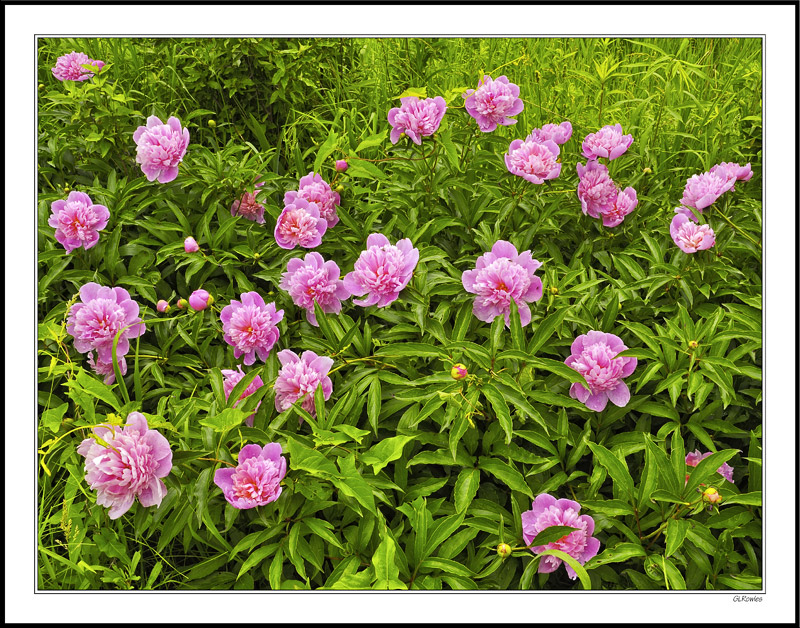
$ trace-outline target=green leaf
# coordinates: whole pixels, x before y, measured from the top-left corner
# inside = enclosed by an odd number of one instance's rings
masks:
[[[561,525],[554,525],[546,528],[537,534],[535,538],[527,545],[530,547],[535,547],[548,544],[560,540],[579,528]]]
[[[539,324],[528,347],[528,353],[533,356],[547,343],[554,333],[556,328],[560,326],[570,309],[568,306],[553,313],[542,321]]]
[[[362,140],[358,145],[354,152],[358,153],[365,148],[367,148],[378,146],[383,143],[386,138],[387,130],[385,130],[379,133],[368,137]]]
[[[238,426],[246,420],[248,414],[237,408],[227,408],[213,417],[207,417],[199,421],[200,425],[209,427],[215,432],[224,432]]]
[[[755,491],[749,493],[729,495],[724,496],[723,501],[724,504],[739,504],[753,506],[762,506],[762,491]]]
[[[634,483],[626,464],[621,461],[616,455],[602,445],[592,442],[587,443],[600,464],[606,469],[613,480],[615,485],[619,490],[623,494],[633,503],[634,497]]]
[[[588,561],[585,566],[587,570],[610,563],[625,562],[634,557],[643,557],[647,555],[646,551],[640,544],[634,543],[619,543],[613,547],[608,548]]]
[[[261,374],[263,367],[259,367],[252,370],[245,374],[236,384],[229,395],[226,403],[226,407],[231,408],[233,404],[240,400],[240,398],[244,392],[257,376]]]
[[[288,437],[288,450],[290,457],[289,464],[291,469],[302,469],[314,475],[329,476],[338,476],[338,471],[334,463],[328,459],[320,452],[310,448],[303,444],[297,439]]]
[[[365,160],[361,160],[355,157],[350,157],[348,160],[349,167],[347,171],[348,176],[354,177],[365,178],[373,180],[386,180],[386,174],[378,167],[374,164]]]
[[[59,430],[64,415],[69,406],[69,403],[64,403],[55,408],[49,409],[43,412],[41,418],[41,424],[47,429],[55,433]]]
[[[378,356],[415,357],[437,357],[446,360],[451,360],[449,354],[442,349],[429,344],[417,343],[403,343],[401,344],[395,344],[382,347],[374,354]]]
[[[394,540],[388,535],[386,535],[374,553],[371,560],[374,570],[376,581],[372,588],[382,590],[401,588],[403,589],[408,588],[398,579],[399,569],[395,562],[396,545]]]
[[[526,350],[525,340],[517,305],[513,297],[510,301],[510,314],[509,319],[512,341],[512,345],[515,350],[522,351]]]
[[[119,412],[122,405],[112,391],[110,387],[96,379],[84,371],[79,369],[76,379],[78,386],[87,393],[99,399]]]
[[[547,370],[573,383],[581,383],[588,391],[589,387],[583,375],[572,369],[562,362],[545,358],[532,358],[529,363],[536,368]]]
[[[520,472],[515,469],[504,462],[495,458],[485,457],[480,457],[478,467],[482,470],[491,474],[504,483],[513,490],[521,492],[527,495],[533,499],[533,494]]]
[[[455,484],[453,496],[456,512],[461,513],[466,511],[476,494],[480,484],[480,473],[478,469],[464,469],[460,472]]]
[[[380,380],[377,376],[373,376],[367,397],[367,414],[369,422],[374,434],[377,435],[382,393]]]
[[[611,516],[616,516],[633,515],[634,511],[631,505],[621,500],[613,499],[598,501],[582,500],[581,505],[586,509]]]
[[[549,549],[537,555],[541,557],[550,555],[559,558],[568,564],[574,570],[581,582],[584,590],[591,590],[591,580],[583,566],[581,566],[579,562],[571,556],[560,550],[554,549]]]
[[[668,557],[675,553],[681,546],[685,538],[689,525],[688,521],[681,519],[669,519],[665,532],[666,545],[665,556]]]
[[[322,164],[334,150],[339,137],[336,132],[331,131],[326,140],[320,148],[316,156],[313,170],[315,173],[319,173]]]
[[[491,405],[506,436],[505,441],[507,445],[511,442],[513,428],[513,424],[508,406],[502,394],[490,383],[482,386],[481,391]]]
[[[374,474],[378,475],[379,471],[391,462],[398,459],[402,456],[404,446],[409,442],[417,438],[417,436],[396,436],[383,440],[366,452],[360,455],[360,460],[365,464],[372,465]]]

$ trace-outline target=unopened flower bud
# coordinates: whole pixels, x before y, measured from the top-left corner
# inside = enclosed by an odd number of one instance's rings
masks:
[[[178,300],[177,305],[178,309],[183,309],[187,308],[189,304],[187,300],[183,298],[182,298]]]
[[[451,377],[456,380],[462,380],[467,377],[468,373],[467,368],[464,364],[460,363],[452,365],[451,372]]]
[[[189,298],[189,304],[194,310],[199,311],[203,310],[210,306],[213,302],[213,298],[205,289],[201,289],[193,291]]]
[[[335,188],[337,192],[341,192],[340,193],[344,191],[344,186],[340,184]]]
[[[45,85],[40,83],[38,86],[39,91],[40,90],[43,90],[45,87]]]
[[[688,343],[689,348],[692,349],[696,349],[699,345],[699,343],[695,340],[690,340]]]
[[[164,312],[168,312],[170,308],[170,306],[166,300],[159,300],[156,307],[158,311],[164,313]]]
[[[209,119],[207,125],[212,128],[216,127],[216,121],[213,119]]]
[[[335,163],[335,169],[337,172],[344,173],[349,168],[348,164],[346,160],[337,160]]]
[[[555,286],[551,286],[549,290],[550,290],[550,293],[554,295],[558,295],[559,293],[559,291],[557,287]]]
[[[184,248],[185,252],[189,253],[193,253],[199,251],[199,246],[196,241],[191,235],[185,239],[184,244]]]
[[[703,493],[702,499],[708,503],[712,504],[720,502],[722,498],[716,488],[712,487],[707,487]]]
[[[646,166],[643,170],[643,174],[651,174],[652,172],[651,168],[647,167]]]
[[[508,544],[504,543],[499,543],[496,549],[498,556],[504,559],[509,556],[510,556],[512,552],[512,548]]]

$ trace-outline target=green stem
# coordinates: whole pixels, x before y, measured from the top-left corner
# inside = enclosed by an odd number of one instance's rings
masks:
[[[719,215],[722,218],[735,230],[747,239],[754,244],[760,249],[762,249],[762,245],[748,234],[740,228],[734,223],[723,213],[721,209],[717,208],[716,207],[716,211]]]

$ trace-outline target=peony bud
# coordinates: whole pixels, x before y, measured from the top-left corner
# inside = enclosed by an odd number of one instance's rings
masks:
[[[554,295],[558,295],[559,293],[559,291],[557,287],[555,286],[551,286],[549,289],[550,293]]]
[[[177,307],[180,309],[185,309],[189,304],[187,300],[183,298],[180,298],[177,303]]]
[[[184,248],[185,252],[189,253],[193,253],[199,251],[199,246],[196,241],[191,235],[185,239],[184,244]]]
[[[722,498],[715,487],[709,487],[703,492],[702,499],[706,501],[711,504],[717,503],[721,501]]]
[[[649,167],[645,167],[643,170],[643,174],[651,174],[652,172],[652,171]]]
[[[164,312],[168,312],[170,308],[170,306],[166,300],[159,300],[156,307],[158,311],[164,313]]]
[[[512,548],[508,544],[504,543],[499,543],[496,549],[498,556],[504,559],[509,556],[512,552]]]
[[[207,124],[208,124],[208,126],[212,128],[216,127],[216,122],[214,119],[210,119]]]
[[[335,169],[337,172],[344,173],[349,168],[348,164],[346,160],[337,160],[335,163]]]
[[[688,342],[688,345],[690,349],[696,349],[699,345],[699,344],[696,340],[692,340]]]
[[[464,364],[458,363],[453,365],[451,369],[451,377],[456,380],[462,380],[467,377],[468,373],[467,368]]]
[[[344,191],[344,186],[340,184],[339,186],[338,184],[336,188],[335,188],[337,192],[341,192],[340,193]]]
[[[38,86],[39,91],[40,90],[43,90],[45,87],[45,85],[40,83]]]
[[[210,306],[213,302],[213,298],[205,289],[201,289],[193,291],[189,298],[189,304],[194,310],[199,311],[203,310]]]

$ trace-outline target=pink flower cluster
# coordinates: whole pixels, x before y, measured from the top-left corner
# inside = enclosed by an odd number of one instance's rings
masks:
[[[234,357],[238,359],[244,354],[244,364],[249,366],[255,362],[256,356],[265,363],[272,348],[280,336],[280,332],[277,326],[284,316],[284,310],[277,310],[274,303],[266,304],[261,296],[256,292],[248,292],[241,295],[241,301],[234,300],[220,311],[220,319],[222,323],[225,342],[234,347]]]
[[[298,196],[291,202],[286,204],[277,221],[274,232],[275,240],[280,247],[286,249],[292,249],[299,245],[305,248],[314,248],[320,245],[324,234],[328,227],[326,219],[321,217],[318,207],[315,203],[309,202]]]
[[[231,370],[227,369],[220,371],[224,377],[223,384],[223,389],[227,401],[236,384],[246,375],[242,370],[241,365],[237,365],[237,370]],[[234,409],[239,403],[239,402],[254,393],[265,384],[260,376],[256,376],[253,380],[242,393],[239,398],[233,405]],[[262,403],[259,401],[254,412],[246,420],[246,424],[252,428],[255,414]]]
[[[153,115],[147,118],[147,126],[139,126],[132,137],[137,145],[137,153],[136,162],[140,164],[142,171],[149,181],[158,180],[159,183],[167,183],[174,180],[178,174],[178,167],[186,152],[189,142],[189,130],[182,128],[179,120],[175,117],[170,117],[166,125],[157,117]]]
[[[419,259],[419,250],[413,247],[410,239],[406,238],[398,241],[396,245],[392,245],[384,234],[374,233],[367,237],[367,249],[361,253],[352,271],[344,277],[344,287],[354,296],[366,296],[360,300],[354,300],[354,303],[365,307],[373,305],[380,307],[387,306],[396,299],[409,282]]]
[[[534,128],[525,140],[541,143],[551,140],[560,146],[565,143],[571,138],[573,130],[570,121],[565,121],[558,125],[551,123],[546,124],[539,128]]]
[[[635,189],[631,187],[620,190],[609,175],[608,168],[604,165],[595,160],[590,160],[584,167],[579,161],[577,168],[579,183],[577,192],[583,213],[595,218],[602,218],[604,226],[614,227],[622,223],[625,216],[632,212],[638,203],[637,195]]]
[[[105,228],[111,215],[105,205],[94,204],[89,196],[82,192],[74,191],[69,194],[67,200],[56,200],[51,205],[52,214],[48,221],[49,226],[56,228],[55,238],[65,249],[68,254],[74,249],[82,247],[88,250],[97,244],[99,240],[99,232]]]
[[[498,240],[493,246],[491,251],[478,258],[475,269],[464,271],[462,275],[462,283],[466,291],[477,295],[473,303],[473,314],[482,321],[491,323],[499,314],[504,316],[506,326],[510,326],[510,303],[513,298],[517,306],[522,327],[531,322],[531,314],[528,303],[538,301],[542,295],[543,287],[541,279],[533,274],[542,264],[533,258],[530,250],[518,254],[517,250],[510,242]]]
[[[350,293],[340,278],[340,269],[334,261],[326,261],[319,253],[311,252],[306,255],[304,259],[296,258],[289,260],[286,271],[282,276],[279,287],[289,293],[295,305],[305,309],[307,319],[311,325],[318,326],[314,308],[315,301],[325,313],[338,314],[341,310],[341,301],[350,297]]]
[[[292,205],[299,198],[316,205],[320,216],[325,219],[328,229],[333,227],[340,221],[336,210],[341,201],[339,193],[332,190],[330,186],[319,174],[311,172],[299,180],[299,189],[286,192],[284,199],[284,206]],[[340,168],[338,160],[336,170]]]
[[[123,374],[128,370],[124,358],[130,348],[129,340],[144,334],[145,326],[139,316],[139,305],[131,299],[129,293],[121,287],[108,288],[91,281],[80,288],[81,302],[72,306],[68,316],[66,330],[73,337],[76,350],[81,353],[89,353],[90,363],[97,373],[105,376],[105,383],[111,383],[114,379],[112,353],[113,342],[116,334],[122,330],[117,347],[117,357]],[[96,351],[96,358],[90,353]]]
[[[57,59],[56,65],[51,70],[55,78],[61,81],[71,80],[72,81],[84,81],[94,76],[94,73],[88,69],[81,67],[84,65],[94,66],[99,72],[105,64],[105,62],[91,59],[84,53],[80,53],[73,51],[68,54],[61,56]]]
[[[404,133],[416,144],[421,146],[421,137],[435,134],[447,109],[444,98],[438,97],[421,100],[417,97],[410,96],[401,98],[401,106],[393,108],[388,112],[388,121],[392,127],[390,138],[392,144],[396,144]]]
[[[550,139],[543,142],[516,139],[512,141],[507,152],[504,157],[507,169],[513,174],[521,177],[535,184],[540,184],[547,180],[558,177],[561,171],[562,164],[557,161],[560,151],[558,145]]]
[[[314,396],[316,389],[321,385],[325,401],[329,399],[332,393],[332,383],[328,373],[333,364],[333,359],[326,356],[318,356],[314,351],[304,351],[301,357],[289,349],[278,352],[278,357],[282,367],[274,384],[275,398],[275,406],[278,412],[284,412],[300,399],[305,397],[301,407],[313,416],[316,416]]]
[[[681,212],[674,216],[670,225],[670,235],[677,246],[684,252],[689,254],[708,249],[715,245],[715,235],[710,226],[705,224],[701,225],[694,222],[687,217],[685,213]]]
[[[536,496],[532,504],[532,509],[521,513],[523,538],[526,545],[530,545],[539,533],[552,526],[569,526],[577,529],[557,540],[544,545],[529,547],[535,555],[550,549],[562,550],[582,565],[597,554],[600,546],[599,539],[592,537],[594,526],[593,518],[587,515],[579,515],[581,505],[569,499],[557,499],[546,493]],[[548,555],[541,558],[538,568],[538,573],[550,573],[555,571],[563,562],[560,558]],[[564,562],[566,570],[571,579],[576,579],[577,575],[570,565]]]
[[[623,135],[621,126],[618,122],[615,126],[607,125],[595,133],[589,134],[586,136],[582,144],[582,153],[585,158],[592,160],[602,157],[611,160],[615,159],[625,153],[634,141],[632,135]]]
[[[702,455],[696,448],[695,452],[686,453],[685,462],[688,466],[696,467],[700,461],[712,455],[712,452],[708,452]],[[729,483],[734,483],[733,476],[733,468],[726,462],[721,465],[716,471],[725,478]]]
[[[581,383],[574,383],[570,389],[570,396],[585,404],[591,410],[602,411],[610,400],[619,407],[624,407],[630,401],[630,391],[622,379],[632,374],[638,363],[636,357],[615,357],[621,352],[627,349],[622,340],[613,334],[596,331],[591,331],[587,334],[578,336],[572,344],[570,356],[565,360],[565,364],[582,375],[591,388],[587,390]]]
[[[168,475],[172,467],[172,451],[166,438],[155,429],[149,429],[146,418],[140,412],[131,412],[124,427],[102,424],[94,427],[92,431],[96,438],[83,439],[76,451],[85,458],[86,480],[92,490],[97,490],[97,505],[111,508],[108,516],[116,520],[128,511],[137,497],[143,507],[158,506],[168,491],[162,479]]]
[[[235,509],[248,509],[268,504],[276,500],[282,492],[281,481],[285,476],[287,467],[285,458],[281,455],[282,449],[279,443],[269,443],[262,448],[259,444],[246,444],[239,452],[237,466],[218,469],[214,476],[214,482],[223,492],[224,497]]]
[[[524,108],[524,103],[519,97],[520,89],[516,84],[510,83],[507,77],[503,75],[493,80],[491,76],[485,75],[479,82],[477,89],[470,89],[464,94],[466,111],[477,121],[479,127],[482,132],[492,132],[500,125],[506,126],[516,124],[518,121],[509,117],[521,113]]]

